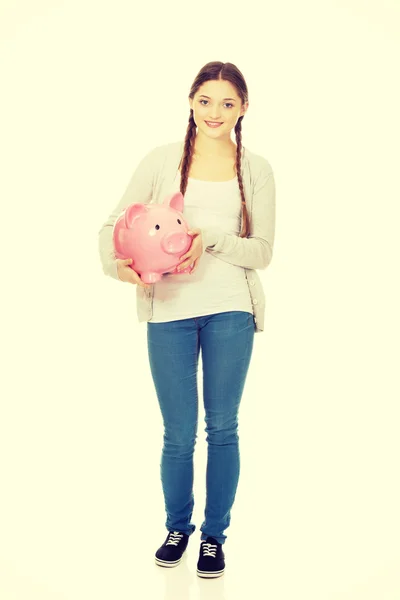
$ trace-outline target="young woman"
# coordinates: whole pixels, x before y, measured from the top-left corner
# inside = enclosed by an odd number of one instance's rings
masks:
[[[265,269],[271,261],[275,230],[275,183],[271,166],[265,158],[242,148],[241,124],[249,103],[246,83],[239,69],[231,63],[212,62],[205,65],[196,76],[189,94],[190,116],[184,141],[156,147],[143,159],[133,176],[124,195],[100,231],[100,251],[104,272],[116,279],[137,284],[137,306],[139,321],[146,321],[149,363],[164,424],[164,442],[161,459],[161,478],[165,504],[167,537],[155,555],[157,564],[166,568],[178,565],[196,526],[191,521],[194,504],[193,487],[193,462],[198,424],[198,402],[197,379],[199,353],[201,348],[203,373],[203,392],[208,450],[205,517],[200,529],[202,533],[197,571],[200,577],[217,577],[223,574],[225,567],[224,543],[238,484],[240,464],[238,429],[238,412],[252,353],[254,333],[263,331],[265,298],[256,269]],[[179,190],[184,196],[184,215],[194,235],[190,250],[179,259],[181,268],[192,265],[192,273],[167,275],[154,285],[145,284],[130,266],[131,260],[114,260],[111,235],[112,226],[124,207],[133,202],[162,202],[166,195]],[[231,130],[235,130],[236,144],[231,139]]]

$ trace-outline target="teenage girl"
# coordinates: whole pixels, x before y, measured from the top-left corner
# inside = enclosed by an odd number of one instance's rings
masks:
[[[155,554],[156,564],[165,568],[178,565],[196,526],[191,521],[194,504],[193,487],[193,461],[198,425],[198,405],[197,374],[200,348],[202,353],[203,391],[208,450],[205,517],[200,529],[202,533],[196,573],[202,577],[217,577],[223,574],[225,567],[224,543],[239,479],[238,412],[252,353],[255,326],[248,284],[242,267],[205,252],[201,226],[215,225],[244,239],[251,234],[241,171],[243,154],[241,139],[241,122],[248,108],[248,91],[243,75],[233,63],[211,62],[202,68],[195,79],[189,94],[190,116],[174,191],[181,191],[185,198],[185,217],[195,233],[190,250],[181,258],[181,268],[192,265],[192,274],[167,275],[154,285],[153,314],[147,325],[148,352],[151,371],[164,425],[164,441],[160,467],[166,514],[167,538]],[[118,260],[118,278],[147,287],[129,265],[131,261]],[[230,137],[234,128],[236,143]]]

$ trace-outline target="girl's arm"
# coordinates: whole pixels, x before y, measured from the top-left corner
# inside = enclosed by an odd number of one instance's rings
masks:
[[[255,183],[253,195],[253,202],[250,237],[242,238],[233,234],[227,234],[217,227],[201,227],[204,250],[229,263],[249,269],[266,269],[272,258],[275,233],[275,202],[276,192],[274,175],[270,168],[266,168],[260,174]]]

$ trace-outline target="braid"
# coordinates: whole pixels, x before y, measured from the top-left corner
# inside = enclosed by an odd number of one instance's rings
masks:
[[[180,165],[182,165],[181,170],[180,192],[184,196],[186,191],[188,179],[188,175],[190,168],[191,163],[194,149],[194,143],[196,135],[196,126],[195,122],[193,118],[193,111],[191,108],[190,114],[189,121],[185,138],[184,145],[184,150]]]
[[[240,237],[247,237],[249,234],[249,219],[247,210],[246,205],[243,182],[241,172],[241,154],[242,150],[241,135],[241,125],[242,117],[240,117],[237,122],[235,127],[236,141],[237,145],[236,160],[236,171],[238,179],[239,187],[242,200],[242,228],[240,233]]]
[[[192,161],[194,148],[194,144],[196,136],[196,125],[193,116],[193,111],[191,108],[184,144],[184,149],[180,164],[181,169],[180,192],[184,197],[187,187],[188,175]],[[241,123],[242,117],[240,117],[235,127],[236,141],[237,145],[236,160],[236,170],[242,202],[242,228],[240,233],[240,237],[247,237],[249,234],[249,219],[246,205],[243,182],[241,172],[241,153],[242,149],[241,136]]]

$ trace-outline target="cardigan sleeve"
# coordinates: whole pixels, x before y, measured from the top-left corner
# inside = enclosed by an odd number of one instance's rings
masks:
[[[124,208],[134,202],[147,204],[151,201],[153,190],[153,181],[155,175],[159,146],[149,151],[141,160],[134,171],[122,196],[98,232],[98,249],[103,270],[105,274],[119,281],[117,270],[117,266],[112,236],[113,228],[114,224]]]
[[[250,227],[251,231],[249,237],[243,238],[233,234],[226,234],[218,227],[202,227],[203,250],[208,252],[229,263],[249,269],[266,269],[272,259],[275,234],[275,210],[276,192],[274,175],[269,167],[260,172],[255,182],[253,194],[252,214]]]

